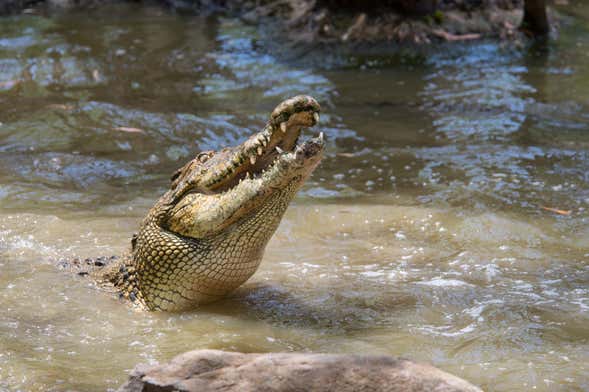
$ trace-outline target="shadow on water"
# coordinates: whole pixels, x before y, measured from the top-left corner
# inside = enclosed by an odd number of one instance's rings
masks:
[[[385,320],[390,320],[397,313],[410,311],[415,308],[417,299],[399,289],[395,291],[379,292],[360,289],[362,282],[357,282],[358,290],[349,288],[343,293],[341,283],[333,282],[333,286],[326,286],[314,291],[294,292],[289,288],[276,284],[259,282],[254,285],[250,284],[237,290],[230,298],[211,305],[206,306],[203,310],[233,317],[269,322],[273,325],[300,328],[314,328],[329,334],[350,334],[382,325]]]

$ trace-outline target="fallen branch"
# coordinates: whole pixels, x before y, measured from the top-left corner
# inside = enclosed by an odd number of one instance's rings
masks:
[[[446,40],[447,41],[456,41],[475,40],[481,38],[481,34],[476,33],[457,35],[438,29],[432,31],[432,33],[436,36]]]
[[[361,13],[355,20],[352,24],[343,35],[342,34],[341,40],[345,42],[357,32],[359,32],[364,26],[366,22],[366,15],[365,13]]]
[[[568,216],[573,212],[570,210],[562,210],[554,208],[544,206],[540,206],[541,209],[551,212],[553,212],[560,215]]]

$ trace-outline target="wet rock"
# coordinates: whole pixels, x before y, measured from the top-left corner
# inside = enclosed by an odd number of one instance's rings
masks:
[[[415,392],[422,391],[453,392],[464,391],[473,392],[481,390],[466,381],[431,366],[388,356],[370,356],[298,353],[246,354],[213,350],[196,350],[179,355],[166,364],[158,365],[139,365],[133,370],[127,383],[120,388],[117,392],[164,391],[223,391],[227,392],[238,391],[330,391],[347,392],[358,391]]]

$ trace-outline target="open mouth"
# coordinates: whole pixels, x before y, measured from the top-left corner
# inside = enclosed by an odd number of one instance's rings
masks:
[[[270,119],[262,131],[252,136],[242,144],[227,151],[229,155],[225,155],[225,162],[217,166],[219,170],[210,170],[201,185],[214,192],[223,192],[234,187],[243,180],[259,178],[271,169],[282,162],[287,162],[292,166],[302,167],[308,161],[319,155],[323,149],[324,143],[323,133],[299,144],[302,129],[316,125],[319,120],[320,106],[314,99],[308,96],[296,96],[283,102],[273,111]]]

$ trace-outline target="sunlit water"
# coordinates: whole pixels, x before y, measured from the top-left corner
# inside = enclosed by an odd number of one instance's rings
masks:
[[[0,386],[0,390],[62,391],[71,389],[95,391],[118,387],[135,364],[163,361],[190,349],[211,348],[249,352],[297,351],[390,354],[429,362],[492,391],[527,391],[589,390],[589,89],[587,7],[568,8],[572,22],[550,46],[516,50],[491,43],[442,49],[428,55],[423,62],[366,60],[362,67],[306,68],[267,53],[254,29],[233,20],[178,16],[157,8],[118,7],[81,14],[29,15],[0,19]],[[56,268],[58,260],[123,253],[142,216],[167,186],[169,175],[198,151],[235,144],[260,127],[278,101],[300,93],[313,94],[323,105],[321,128],[329,139],[325,160],[297,198],[269,246],[262,267],[251,280],[226,301],[185,314],[138,313],[93,286]]]

